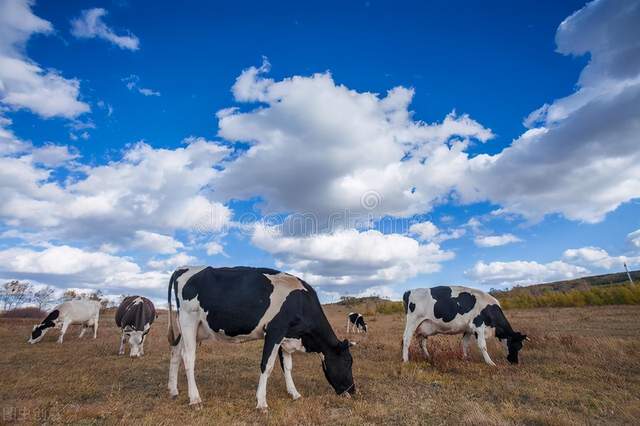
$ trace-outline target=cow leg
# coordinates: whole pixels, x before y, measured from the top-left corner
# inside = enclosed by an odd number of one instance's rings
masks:
[[[405,328],[403,339],[403,343],[402,354],[403,362],[409,362],[409,348],[414,334],[416,330],[418,324],[416,320],[407,316],[407,322]]]
[[[428,351],[427,344],[427,336],[422,336],[421,338],[420,345],[424,355],[429,360],[431,359],[430,355]]]
[[[118,355],[124,355],[125,351],[125,347],[126,335],[124,331],[123,330],[120,341],[120,346],[119,350]]]
[[[83,336],[85,332],[87,327],[86,324],[83,324],[79,335],[78,337],[80,340]]]
[[[485,327],[483,326],[477,329],[477,343],[480,350],[484,359],[485,363],[491,366],[495,366],[495,363],[491,359],[488,353],[487,348],[485,336]]]
[[[469,360],[468,350],[472,334],[467,332],[465,332],[462,339],[462,343],[463,359],[467,360],[468,358]]]
[[[268,407],[266,399],[267,381],[273,369],[282,338],[277,339],[269,336],[269,329],[266,334],[261,363],[261,373],[256,395],[257,399],[257,409],[267,409]]]
[[[298,400],[301,396],[297,390],[293,381],[292,374],[292,352],[283,351],[281,346],[278,353],[283,371],[284,376],[287,389],[287,392],[292,396],[293,400]]]
[[[507,339],[498,339],[501,343],[502,344],[504,349],[507,356],[509,355],[508,343]]]
[[[97,316],[94,318],[93,327],[93,338],[96,339],[97,337],[98,324],[99,316]]]
[[[182,347],[181,349],[182,343],[181,342],[174,346],[171,347],[171,354],[169,372],[169,377],[168,386],[171,398],[177,398],[179,392],[177,387],[178,381],[178,375],[181,355]]]
[[[347,334],[351,333],[350,332],[350,320],[348,316],[347,318]]]
[[[65,320],[62,326],[60,335],[58,339],[58,343],[61,344],[63,343],[64,334],[65,334],[70,324],[70,322]]]
[[[196,409],[200,409],[202,403],[196,383],[195,378],[195,369],[196,347],[197,343],[196,338],[199,322],[194,322],[190,320],[188,315],[181,315],[182,349],[182,354],[183,362],[185,367],[188,385],[188,390],[190,402],[189,405],[195,406]]]

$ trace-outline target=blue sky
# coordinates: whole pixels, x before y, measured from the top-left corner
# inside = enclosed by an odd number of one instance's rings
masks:
[[[140,293],[160,299],[172,269],[183,264],[272,266],[297,274],[316,286],[325,301],[347,294],[379,294],[396,299],[406,288],[454,283],[489,288],[561,279],[640,266],[640,68],[638,47],[640,8],[638,1],[490,2],[327,2],[320,4],[249,2],[187,2],[179,8],[168,2],[37,2],[1,0],[0,47],[0,191],[5,201],[0,208],[0,277],[65,288],[98,289],[109,295]]]

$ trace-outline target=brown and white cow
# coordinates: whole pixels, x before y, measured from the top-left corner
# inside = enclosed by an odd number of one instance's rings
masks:
[[[149,332],[150,328],[156,317],[156,312],[153,303],[147,298],[140,296],[128,296],[121,303],[116,313],[115,320],[117,325],[122,331],[120,342],[119,355],[125,354],[125,341],[128,339],[130,347],[130,357],[139,357],[144,355],[144,341],[146,336]]]
[[[171,397],[178,396],[177,380],[180,360],[184,361],[187,379],[190,404],[199,407],[202,402],[195,381],[196,341],[209,338],[221,341],[240,342],[264,339],[257,396],[257,409],[267,409],[266,389],[276,358],[280,358],[288,393],[295,399],[301,398],[292,379],[292,353],[298,351],[320,353],[322,361],[322,367],[326,378],[337,394],[350,395],[356,391],[352,375],[352,358],[350,352],[350,344],[347,340],[339,341],[326,318],[314,289],[305,282],[296,277],[273,269],[244,267],[221,268],[203,267],[184,267],[176,270],[171,277],[169,287],[169,341],[172,346],[168,385]],[[175,319],[172,310],[172,292],[175,296],[178,315]]]
[[[403,361],[407,362],[409,358],[409,348],[412,338],[416,333],[421,339],[420,343],[425,356],[429,357],[427,346],[427,337],[438,334],[463,334],[462,346],[464,358],[468,358],[468,346],[472,337],[476,338],[478,346],[486,363],[495,366],[488,353],[486,345],[486,337],[494,336],[502,342],[505,346],[508,361],[514,364],[518,363],[518,352],[522,349],[523,341],[527,340],[527,336],[513,330],[502,310],[498,301],[490,295],[477,289],[455,286],[437,286],[439,287],[414,289],[404,293],[403,300],[406,316],[406,323],[403,341]]]

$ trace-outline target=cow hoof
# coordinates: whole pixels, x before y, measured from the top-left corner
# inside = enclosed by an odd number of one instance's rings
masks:
[[[258,404],[256,407],[256,409],[262,412],[267,412],[268,408],[268,406],[265,402],[265,404]]]
[[[192,409],[196,411],[198,411],[202,410],[203,406],[203,405],[201,401],[199,402],[191,403],[189,404]]]
[[[294,401],[299,399],[303,396],[301,394],[297,393],[296,394],[292,394],[291,396]]]

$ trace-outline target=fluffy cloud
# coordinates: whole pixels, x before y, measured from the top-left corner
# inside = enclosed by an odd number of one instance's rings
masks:
[[[144,271],[135,263],[125,258],[114,256],[104,253],[87,251],[74,247],[63,245],[50,247],[40,251],[24,248],[13,248],[0,251],[0,274],[23,279],[31,279],[65,288],[74,287],[108,288],[112,290],[117,289],[160,289],[168,284],[168,275],[157,271]]]
[[[409,229],[409,233],[417,236],[420,241],[429,241],[437,243],[440,243],[447,240],[457,239],[465,235],[466,231],[464,228],[457,228],[444,232],[431,222],[429,221],[412,224]]]
[[[347,211],[353,216],[405,216],[428,211],[434,203],[446,197],[465,170],[467,155],[464,151],[470,140],[485,141],[492,137],[492,132],[465,115],[450,114],[441,123],[429,124],[414,120],[409,107],[414,91],[403,87],[392,88],[384,97],[374,93],[356,91],[335,83],[329,73],[315,74],[309,77],[297,76],[278,81],[263,77],[269,68],[266,62],[261,68],[251,67],[239,76],[232,90],[237,102],[261,102],[261,106],[245,112],[232,108],[219,111],[219,135],[227,140],[249,142],[252,146],[221,174],[217,187],[226,195],[238,198],[263,197],[265,212],[296,212],[317,215],[320,224],[334,213]]]
[[[197,258],[194,257],[185,253],[178,253],[174,255],[164,259],[155,259],[148,262],[147,266],[154,270],[165,271],[169,273],[181,266],[190,266],[199,263]]]
[[[277,260],[279,266],[296,273],[313,284],[336,285],[380,284],[403,281],[420,273],[428,273],[440,270],[440,263],[454,258],[453,252],[443,250],[435,243],[422,244],[411,238],[397,234],[384,234],[376,230],[360,231],[353,229],[342,229],[329,233],[315,234],[303,237],[295,237],[283,235],[279,228],[258,224],[251,239],[254,245],[272,254]]]
[[[575,278],[581,276],[587,275],[590,271],[583,267],[574,265],[561,261],[555,261],[544,264],[533,261],[525,261],[493,262],[487,263],[480,261],[475,264],[472,269],[465,272],[468,277],[483,285],[504,286],[523,285]]]
[[[138,143],[125,150],[122,159],[95,167],[75,165],[69,179],[63,183],[51,179],[52,169],[36,164],[38,150],[17,156],[0,156],[0,195],[4,201],[0,205],[0,219],[12,227],[47,233],[58,238],[97,245],[106,243],[117,246],[135,246],[161,253],[172,253],[181,246],[170,236],[176,229],[200,234],[219,233],[229,222],[232,212],[221,203],[209,199],[204,192],[217,171],[212,167],[229,153],[229,149],[203,139],[188,138],[185,146],[173,150],[155,149],[144,143]]]
[[[479,247],[494,247],[522,241],[522,240],[513,234],[507,233],[508,234],[496,235],[479,235],[474,238],[474,243]]]
[[[139,49],[139,39],[134,35],[127,31],[128,35],[118,35],[104,23],[103,18],[108,12],[102,8],[94,8],[82,11],[81,16],[71,21],[72,28],[70,33],[78,38],[99,38],[111,42],[122,49],[126,49],[134,51]]]
[[[161,96],[161,93],[152,89],[141,87],[139,87],[140,77],[134,74],[132,74],[127,77],[123,78],[122,80],[125,84],[128,90],[132,91],[136,91],[145,96]]]
[[[621,269],[626,262],[629,266],[640,264],[640,256],[612,256],[604,249],[597,247],[583,247],[576,249],[569,249],[564,252],[563,257],[564,259],[590,267],[595,267],[609,270],[613,268]]]
[[[637,231],[632,232],[627,235],[628,240],[636,247],[640,248],[640,229],[636,230]]]
[[[576,92],[534,111],[525,121],[530,126],[538,126],[527,131],[510,146],[497,155],[479,155],[470,161],[468,174],[460,186],[464,201],[487,199],[500,204],[509,211],[519,213],[534,220],[550,213],[561,213],[569,219],[591,222],[601,221],[607,213],[616,209],[620,204],[640,196],[640,147],[637,137],[640,132],[640,44],[636,43],[640,36],[640,3],[629,0],[598,0],[590,3],[563,21],[557,30],[556,39],[559,52],[566,55],[590,54],[589,64],[582,70]]]
[[[72,118],[90,110],[89,106],[78,99],[79,95],[79,81],[74,79],[66,79],[54,70],[45,70],[26,56],[25,51],[26,44],[32,34],[49,34],[54,31],[51,23],[34,15],[31,10],[31,1],[25,0],[0,0],[0,103],[14,109],[26,108],[39,115],[46,118],[59,116],[60,117]]]

